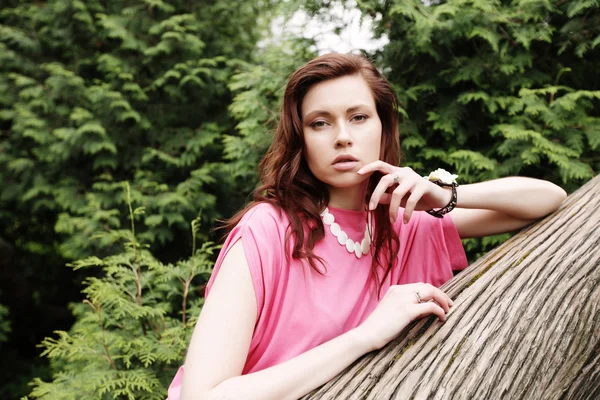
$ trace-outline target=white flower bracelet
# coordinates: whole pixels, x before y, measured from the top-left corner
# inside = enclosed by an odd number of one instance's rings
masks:
[[[452,211],[456,207],[457,201],[457,192],[456,187],[458,187],[458,183],[456,182],[456,178],[458,178],[458,175],[452,174],[445,170],[440,168],[438,168],[427,176],[423,177],[434,183],[441,187],[450,187],[452,191],[451,201],[444,207],[440,209],[436,210],[432,209],[430,210],[426,210],[427,213],[435,217],[439,218],[443,218],[444,215]]]

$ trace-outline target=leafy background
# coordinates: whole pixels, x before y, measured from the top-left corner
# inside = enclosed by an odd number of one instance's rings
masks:
[[[400,98],[402,162],[423,174],[440,166],[457,172],[465,184],[514,174],[547,179],[572,192],[600,171],[600,77],[596,72],[600,54],[600,2],[587,0],[443,1],[382,0],[338,1],[251,0],[247,1],[95,0],[6,1],[0,9],[0,346],[0,398],[83,399],[157,399],[166,397],[166,388],[183,359],[191,331],[202,304],[203,288],[218,250],[217,220],[229,217],[245,203],[256,183],[256,166],[271,140],[286,79],[298,66],[319,53],[315,40],[292,32],[272,33],[272,23],[301,12],[338,30],[344,27],[334,10],[356,6],[376,37],[385,37],[389,43],[377,50],[362,50],[388,76]],[[507,238],[509,234],[464,242],[471,261]]]

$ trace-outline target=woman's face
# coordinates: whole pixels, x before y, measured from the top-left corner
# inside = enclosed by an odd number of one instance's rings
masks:
[[[338,188],[355,186],[365,180],[367,176],[360,176],[356,173],[362,166],[379,159],[382,130],[382,124],[376,110],[375,102],[370,88],[361,75],[350,75],[322,82],[313,86],[306,94],[301,104],[303,129],[305,144],[305,157],[309,168],[316,178],[328,185]]]

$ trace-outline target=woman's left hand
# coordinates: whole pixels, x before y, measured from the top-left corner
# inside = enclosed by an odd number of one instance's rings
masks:
[[[395,222],[398,216],[399,207],[404,207],[404,223],[408,223],[413,211],[419,211],[445,207],[451,199],[452,192],[442,188],[419,175],[409,167],[396,167],[382,161],[375,161],[364,166],[357,171],[361,175],[365,175],[378,171],[384,174],[372,193],[368,208],[372,210],[376,208],[378,204],[390,204],[389,208],[390,218]],[[392,193],[387,193],[389,188],[393,188]]]

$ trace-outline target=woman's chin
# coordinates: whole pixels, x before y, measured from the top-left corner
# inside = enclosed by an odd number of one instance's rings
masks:
[[[324,183],[333,188],[340,189],[344,189],[359,188],[363,186],[367,181],[367,177],[355,175],[356,176],[350,176],[344,177],[342,176],[331,179]]]

